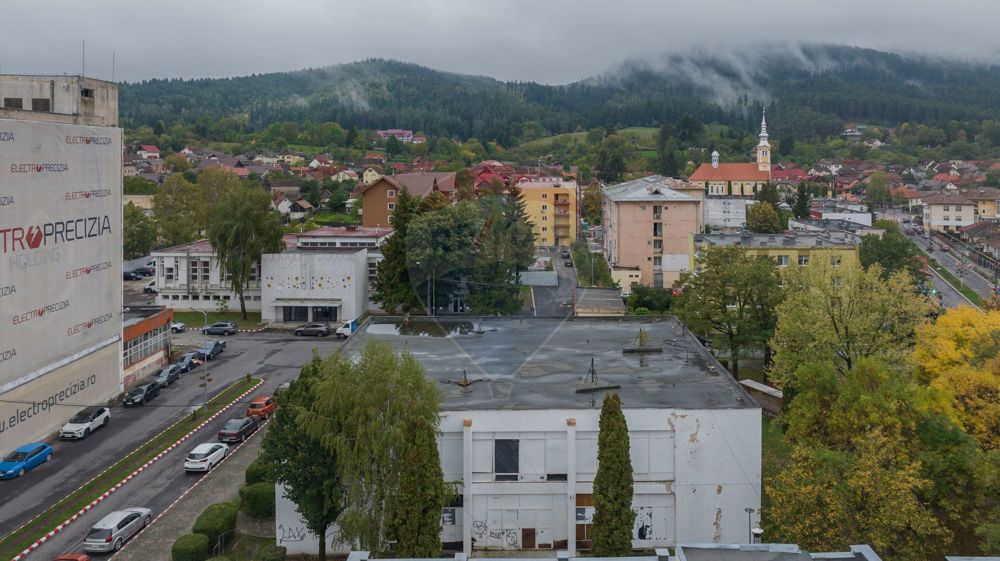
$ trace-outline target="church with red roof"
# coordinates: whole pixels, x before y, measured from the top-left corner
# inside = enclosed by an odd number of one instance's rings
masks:
[[[719,152],[713,150],[711,163],[702,163],[689,178],[690,182],[704,187],[707,196],[715,196],[752,197],[767,183],[771,180],[771,172],[770,149],[766,124],[766,116],[762,116],[761,129],[759,136],[759,142],[756,148],[757,163],[719,163]]]

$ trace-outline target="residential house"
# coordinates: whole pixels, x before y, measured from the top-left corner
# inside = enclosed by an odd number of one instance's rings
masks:
[[[412,173],[381,177],[373,183],[359,185],[352,194],[353,198],[362,200],[361,209],[362,225],[369,228],[389,226],[399,192],[405,187],[411,196],[424,197],[433,192],[438,192],[450,200],[454,200],[456,192],[456,172],[430,172],[428,173]]]
[[[1000,189],[984,187],[964,191],[965,196],[975,203],[974,215],[976,222],[983,221],[997,221],[1000,217],[997,213],[1000,206]]]
[[[324,154],[320,154],[322,155],[317,155],[309,162],[308,167],[314,170],[323,167],[328,167],[333,165],[331,156]]]
[[[412,130],[399,129],[395,129],[376,130],[376,136],[381,140],[385,140],[391,137],[394,137],[401,142],[408,143],[413,141],[414,135]]]
[[[349,169],[344,169],[339,171],[331,177],[333,181],[341,182],[348,181],[358,181],[359,177],[358,173],[356,171]]]
[[[378,181],[382,176],[381,170],[373,166],[367,166],[363,171],[361,175],[361,180],[364,185],[371,185]]]
[[[142,209],[145,216],[153,216],[153,201],[154,195],[150,194],[123,194],[122,199],[123,207],[130,203],[139,208]]]
[[[703,229],[702,199],[686,192],[702,190],[688,181],[654,175],[606,187],[602,190],[603,198],[604,254],[612,276],[623,289],[636,285],[670,288],[688,266],[689,238]]]
[[[154,145],[140,145],[139,149],[137,152],[138,156],[143,159],[160,158],[160,149]]]
[[[518,183],[528,220],[533,224],[535,245],[542,248],[549,247],[569,248],[576,241],[578,234],[578,224],[579,194],[576,182],[555,178],[540,178],[522,181]]]
[[[923,229],[925,233],[938,232],[956,232],[960,229],[976,222],[977,203],[959,191],[943,191],[923,198]]]
[[[139,171],[136,165],[133,161],[129,160],[125,160],[123,163],[123,177],[134,177],[138,175]]]

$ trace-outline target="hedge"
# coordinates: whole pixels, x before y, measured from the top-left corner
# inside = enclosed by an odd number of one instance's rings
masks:
[[[208,536],[200,533],[191,533],[180,537],[174,543],[172,547],[171,554],[173,561],[204,561],[208,558],[210,548]]]
[[[258,553],[257,558],[261,561],[285,561],[286,555],[286,548],[282,546],[277,546],[272,543],[269,543],[261,548]]]
[[[246,485],[253,485],[257,483],[263,482],[268,480],[268,475],[266,467],[258,460],[254,460],[245,470],[245,479]]]
[[[268,482],[261,482],[246,486],[240,489],[241,505],[242,510],[248,514],[251,518],[258,519],[266,519],[275,517],[275,484]]]
[[[235,530],[238,510],[238,505],[234,503],[217,503],[207,507],[196,520],[192,531],[195,533],[200,533],[207,536],[211,545],[216,546],[219,542],[220,537]]]

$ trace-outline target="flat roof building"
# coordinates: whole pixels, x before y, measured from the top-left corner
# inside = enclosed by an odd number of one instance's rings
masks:
[[[0,74],[0,119],[19,119],[114,127],[118,127],[118,87],[116,83],[77,75],[20,75]]]

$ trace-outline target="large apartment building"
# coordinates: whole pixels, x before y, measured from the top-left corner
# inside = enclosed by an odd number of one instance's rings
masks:
[[[552,247],[569,248],[578,237],[578,200],[579,195],[577,183],[556,177],[525,180],[518,184],[529,220],[533,225],[535,244],[538,248]]]

